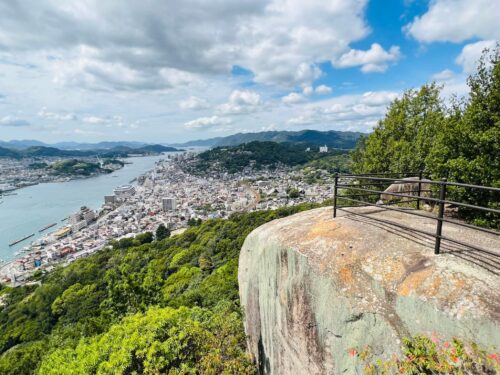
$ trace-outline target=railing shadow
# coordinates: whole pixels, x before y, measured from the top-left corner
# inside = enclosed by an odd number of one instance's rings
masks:
[[[403,227],[385,222],[381,222],[377,217],[369,217],[369,215],[385,212],[383,208],[366,213],[362,216],[358,213],[354,213],[350,212],[345,208],[340,209],[347,214],[342,217],[381,229],[391,234],[405,239],[421,246],[427,247],[434,250],[435,240],[433,236],[424,234],[407,227]],[[490,272],[495,275],[500,276],[500,253],[496,256],[488,252],[488,253],[466,246],[468,245],[451,243],[447,241],[441,244],[441,255],[454,256],[472,263]],[[435,218],[430,215],[429,218]]]

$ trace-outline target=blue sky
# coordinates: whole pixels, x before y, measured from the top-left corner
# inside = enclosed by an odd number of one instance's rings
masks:
[[[497,18],[500,13],[500,1],[482,0],[321,0],[221,0],[214,2],[199,0],[172,1],[70,0],[63,2],[52,0],[28,1],[0,1],[0,139],[37,139],[49,142],[72,140],[88,142],[104,140],[135,140],[151,142],[175,142],[251,131],[317,129],[369,131],[384,114],[388,104],[405,90],[435,80],[444,85],[443,99],[452,94],[464,95],[468,92],[465,83],[483,49],[494,45],[500,38]]]

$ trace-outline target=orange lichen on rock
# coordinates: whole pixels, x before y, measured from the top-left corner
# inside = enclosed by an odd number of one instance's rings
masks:
[[[398,294],[403,296],[407,296],[411,294],[411,292],[425,291],[428,289],[422,288],[423,284],[432,276],[433,269],[428,268],[421,271],[408,275],[404,280],[399,286],[398,290]]]

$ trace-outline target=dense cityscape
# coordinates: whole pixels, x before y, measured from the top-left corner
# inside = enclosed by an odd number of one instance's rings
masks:
[[[2,282],[17,285],[27,282],[34,272],[47,272],[60,263],[66,264],[105,248],[110,241],[134,236],[148,231],[153,232],[163,223],[174,234],[181,233],[188,225],[190,219],[201,220],[216,218],[226,218],[236,212],[274,209],[306,202],[322,202],[331,197],[332,191],[332,182],[331,175],[325,171],[319,171],[322,180],[308,180],[303,169],[290,167],[282,165],[276,168],[255,168],[251,165],[237,173],[217,172],[208,172],[203,175],[195,175],[187,172],[197,159],[194,153],[170,154],[156,164],[154,169],[138,177],[136,184],[117,187],[112,194],[105,196],[102,208],[96,212],[85,207],[78,212],[71,214],[66,220],[66,225],[46,235],[23,249],[24,255],[14,261],[4,265],[0,270]]]

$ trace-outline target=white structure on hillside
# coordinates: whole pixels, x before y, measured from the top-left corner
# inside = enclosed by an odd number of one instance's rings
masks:
[[[321,153],[326,153],[328,152],[328,148],[325,144],[324,146],[320,146],[319,151]]]

